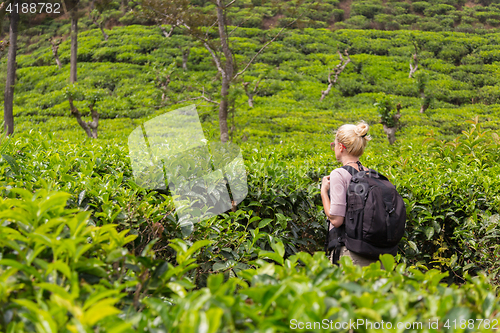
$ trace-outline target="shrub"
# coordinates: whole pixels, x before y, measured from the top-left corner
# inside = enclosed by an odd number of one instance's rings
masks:
[[[397,19],[400,24],[406,24],[410,25],[415,23],[418,21],[419,17],[419,16],[412,14],[404,14],[396,17],[396,21]]]
[[[423,12],[424,15],[427,16],[443,15],[451,11],[455,10],[456,9],[452,6],[444,4],[437,4],[439,5],[434,5],[426,8]]]
[[[354,96],[363,92],[370,91],[371,91],[371,88],[366,89],[366,85],[361,82],[357,79],[356,78],[348,77],[345,74],[337,83],[335,87],[340,91],[342,95],[347,97],[350,96]]]
[[[454,28],[454,20],[450,18],[446,18],[442,20],[441,21],[441,26],[442,26],[446,28]]]
[[[476,30],[474,28],[471,24],[463,23],[459,25],[454,29],[458,32],[471,33],[472,33]]]
[[[495,19],[490,18],[486,20],[486,23],[491,26],[496,27],[498,27],[500,24],[500,20],[496,19]]]
[[[344,10],[336,8],[334,9],[333,9],[332,13],[334,21],[337,22],[344,20]]]
[[[413,2],[412,5],[411,5],[414,12],[423,14],[425,10],[431,6],[428,2],[420,1],[416,2]]]
[[[137,236],[127,234],[129,230],[118,233],[115,224],[100,228],[87,224],[90,213],[65,210],[66,202],[70,195],[63,192],[49,193],[43,190],[33,193],[25,189],[14,188],[9,191],[11,198],[0,200],[0,209],[3,219],[9,220],[0,227],[0,246],[2,250],[2,258],[0,262],[0,274],[3,286],[1,296],[2,304],[1,313],[7,320],[0,323],[1,330],[34,331],[42,326],[57,331],[77,326],[87,330],[108,329],[125,322],[113,316],[120,312],[117,304],[126,294],[122,292],[136,283],[119,281],[126,275],[124,271],[118,277],[112,267],[113,262],[122,262],[128,251],[123,247]],[[21,199],[15,198],[16,193]]]
[[[102,47],[94,52],[92,55],[92,59],[95,61],[102,62],[114,62],[116,61],[116,57],[119,51],[118,48],[104,47]]]
[[[383,11],[383,5],[367,2],[353,2],[351,6],[351,18],[354,16],[361,16],[361,15],[369,19],[373,19],[375,16]]]
[[[500,104],[500,87],[496,86],[485,86],[480,89],[478,93],[478,97],[483,103],[488,104]]]
[[[418,23],[421,29],[421,30],[426,31],[435,31],[433,32],[441,31],[443,30],[442,26],[437,22],[439,21],[428,20],[430,21],[425,21],[423,22],[419,21]]]

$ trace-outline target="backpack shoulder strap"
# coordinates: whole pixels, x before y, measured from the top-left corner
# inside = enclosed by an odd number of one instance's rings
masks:
[[[354,167],[347,165],[343,165],[345,166],[340,167],[346,170],[353,176],[359,172],[359,171],[354,168]]]
[[[389,179],[385,176],[381,174],[377,171],[372,169],[369,169],[375,171],[377,173],[378,177],[378,179],[386,181],[389,181]]]

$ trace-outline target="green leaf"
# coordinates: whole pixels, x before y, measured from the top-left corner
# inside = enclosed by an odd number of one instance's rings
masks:
[[[434,227],[430,227],[430,226],[425,228],[425,233],[428,241],[429,240],[430,240],[434,234]]]
[[[209,276],[207,280],[207,286],[213,295],[218,289],[222,284],[224,280],[224,278],[223,274],[213,274]]]
[[[395,261],[393,256],[389,254],[385,254],[380,256],[380,260],[382,263],[384,267],[387,272],[392,272],[394,269],[395,265]]]
[[[46,311],[42,310],[39,305],[29,300],[23,299],[17,300],[15,299],[12,301],[22,306],[23,306],[33,313],[37,317],[35,317],[38,321],[37,330],[41,332],[48,333],[57,333],[58,331],[57,326],[51,315]]]
[[[3,154],[0,155],[7,161],[7,162],[11,168],[12,171],[16,174],[20,173],[19,172],[19,166],[15,160],[15,158],[9,155]]]
[[[94,293],[89,296],[85,302],[83,306],[82,310],[86,311],[88,309],[99,301],[111,296],[117,296],[120,292],[120,290],[116,289],[109,289],[111,290],[106,290]],[[112,299],[116,302],[116,297]],[[113,304],[115,303],[111,303],[109,304]]]
[[[113,306],[117,301],[117,299],[111,298],[109,299],[105,299],[100,301],[96,303],[89,309],[85,311],[82,322],[88,325],[92,326],[103,318],[121,313],[121,311]]]
[[[449,311],[447,315],[442,321],[444,322],[448,319],[453,322],[455,319],[458,324],[461,320],[463,320],[467,321],[470,317],[470,311],[468,308],[462,307],[455,307]]]
[[[56,208],[64,208],[66,205],[67,200],[72,196],[68,193],[64,192],[56,192],[51,194],[48,197],[40,203],[38,207],[37,216],[39,218],[45,214],[47,212]]]
[[[215,241],[207,240],[202,240],[195,242],[185,253],[185,257],[184,259],[190,258],[195,252],[201,248],[209,245],[213,243]]]
[[[283,257],[285,253],[284,246],[281,240],[279,240],[275,243],[272,243],[271,246],[276,253],[281,257]]]
[[[219,328],[221,323],[221,319],[224,313],[224,310],[218,307],[216,308],[210,308],[206,313],[208,320],[209,324],[209,328],[208,333],[215,333],[219,331]]]
[[[360,308],[353,311],[355,312],[357,318],[361,317],[366,318],[373,322],[381,322],[382,318],[380,314],[376,311],[373,309],[362,307],[364,308]]]
[[[489,318],[491,315],[493,310],[496,303],[496,299],[494,295],[492,293],[488,293],[484,299],[482,303],[482,308],[484,315],[485,318]]]
[[[269,251],[261,250],[258,255],[259,258],[267,258],[275,261],[281,264],[283,264],[283,257],[278,254],[279,253]]]
[[[183,286],[175,282],[170,282],[166,284],[166,286],[179,296],[182,298],[185,298],[187,294],[186,291]]]
[[[59,271],[65,275],[67,279],[71,279],[71,271],[68,265],[62,261],[60,260],[58,260],[54,262],[49,264],[47,268],[47,275],[55,269]]]
[[[72,298],[70,294],[62,287],[61,286],[49,283],[37,283],[36,286],[49,291],[55,294],[56,294],[62,298],[67,300],[71,300]]]
[[[274,220],[267,218],[259,222],[258,228],[260,229],[266,226],[271,222]]]
[[[229,260],[225,262],[218,262],[213,265],[212,269],[215,271],[225,270],[231,268],[231,267],[235,266],[236,263],[232,260]]]
[[[119,248],[112,251],[112,252],[107,255],[106,262],[110,263],[113,262],[114,262],[122,258],[127,255],[128,251],[124,248]]]

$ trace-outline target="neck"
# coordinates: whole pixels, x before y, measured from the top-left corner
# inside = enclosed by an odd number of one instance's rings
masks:
[[[358,159],[360,158],[345,157],[347,158],[342,159],[341,161],[342,165],[351,164],[355,163],[360,160]]]

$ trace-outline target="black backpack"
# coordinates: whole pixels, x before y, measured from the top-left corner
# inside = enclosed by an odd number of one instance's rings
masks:
[[[403,200],[392,183],[386,177],[371,169],[359,171],[350,166],[343,166],[352,176],[347,192],[347,207],[343,225],[339,228],[327,229],[327,237],[325,244],[325,251],[327,255],[333,251],[333,263],[337,262],[340,255],[340,246],[345,245],[347,249],[364,257],[372,259],[378,259],[380,254],[388,253],[393,255],[397,255],[398,244],[404,234],[406,218],[406,208]],[[327,228],[330,224],[327,217]],[[357,165],[363,170],[361,163]]]

